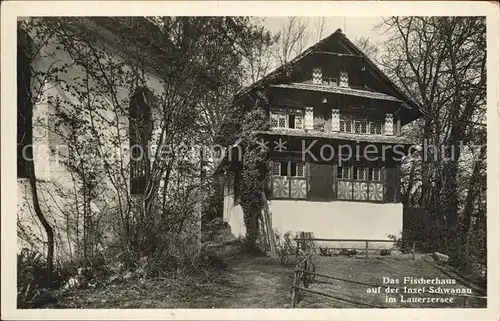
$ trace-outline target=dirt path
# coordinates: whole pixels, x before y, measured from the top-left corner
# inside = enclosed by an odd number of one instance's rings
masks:
[[[228,256],[223,256],[228,268],[210,280],[195,277],[161,278],[145,280],[131,280],[125,283],[114,284],[98,289],[77,290],[60,296],[58,305],[53,308],[191,308],[290,308],[293,268],[286,268],[281,266],[278,258],[266,257],[257,257],[239,253]],[[433,265],[421,260],[374,257],[370,259],[337,257],[315,257],[316,272],[330,275],[334,275],[342,279],[373,284],[380,284],[383,277],[389,277],[402,279],[406,276],[429,278],[449,278]],[[337,281],[319,279],[312,285],[313,289],[334,294],[350,300],[378,305],[386,305],[381,301],[385,295],[367,294],[366,286]],[[309,294],[305,294],[298,307],[307,308],[352,308],[356,305]],[[471,307],[484,307],[485,301],[471,302]],[[429,307],[411,304],[407,306],[397,304],[390,307]],[[458,305],[451,305],[447,307],[458,307]]]
[[[156,308],[162,309],[173,308],[284,308],[289,306],[292,270],[282,267],[279,263],[279,259],[267,257],[255,257],[247,255],[235,255],[225,260],[228,265],[226,270],[211,283],[201,282],[197,279],[188,277],[175,279],[159,278],[142,281],[132,280],[95,289],[74,290],[70,292],[62,292],[57,295],[57,304],[52,304],[46,308]]]
[[[246,257],[235,260],[229,262],[228,284],[231,289],[233,289],[231,297],[226,300],[217,300],[215,308],[284,308],[289,306],[290,300],[290,288],[292,281],[292,271],[279,265],[279,259],[267,257]]]

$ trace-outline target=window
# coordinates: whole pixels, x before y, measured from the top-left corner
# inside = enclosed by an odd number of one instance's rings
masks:
[[[347,161],[343,161],[338,167],[337,176],[338,179],[351,179],[363,181],[381,181],[381,173],[380,164],[376,162],[368,162],[363,159],[358,160],[354,162],[353,159]]]
[[[359,180],[366,180],[366,172],[367,168],[363,166],[356,166],[355,168],[354,175],[354,179]]]
[[[272,108],[270,114],[270,124],[272,128],[280,128],[299,129],[303,129],[303,109],[281,108]]]
[[[273,175],[275,176],[288,177],[286,176],[295,177],[304,177],[304,165],[305,164],[291,161],[284,161],[278,162],[280,161],[276,161],[274,162],[273,163]],[[288,174],[288,168],[290,168],[290,172]]]
[[[380,181],[380,168],[376,167],[370,167],[370,171],[369,180],[374,181]]]
[[[333,87],[338,85],[337,79],[336,78],[328,77],[323,77],[322,82],[322,83],[324,86],[328,86]]]
[[[293,161],[276,161],[272,164],[278,164],[273,167],[272,192],[274,198],[284,198],[303,199],[307,198],[307,180],[302,178],[304,175],[304,163]]]
[[[362,113],[356,114],[341,113],[339,117],[339,131],[341,132],[363,134],[382,134],[382,121],[380,117],[376,116],[370,116]]]
[[[295,128],[295,115],[288,115],[288,128],[292,128],[291,129]]]
[[[273,162],[273,175],[276,176],[280,176],[281,172],[281,162]]]
[[[348,132],[348,133],[352,132],[352,116],[348,115],[340,115],[339,122],[339,131],[342,132]]]
[[[279,119],[278,115],[274,114],[271,114],[270,121],[271,127],[278,127],[279,123]]]
[[[282,176],[284,177],[288,176],[288,172],[287,174],[288,168],[288,162],[283,161],[282,163],[281,161],[280,170],[280,175],[278,176]]]
[[[285,128],[286,128],[286,117],[284,116],[280,116],[278,120],[278,127]]]
[[[284,177],[288,176],[287,172],[288,168],[288,162],[284,161],[274,161],[273,164],[273,176],[280,176]]]
[[[370,130],[370,134],[382,134],[382,119],[379,117],[372,117],[370,120],[369,124]]]
[[[351,174],[351,166],[350,166],[347,164],[343,164],[343,165],[338,167],[337,176],[337,178],[344,179],[350,179],[351,177],[350,172]]]
[[[355,133],[367,133],[367,121],[362,119],[357,119],[353,121],[355,122],[354,123]]]
[[[25,51],[25,48],[20,44],[18,44],[17,51],[17,133],[17,178],[28,178],[28,164],[26,157],[31,157],[32,133],[32,116],[33,110],[30,98],[31,78],[31,71],[29,58]]]
[[[130,101],[130,114],[129,127],[130,137],[129,141],[130,145],[130,192],[134,195],[139,195],[145,193],[147,174],[147,169],[149,166],[148,152],[147,147],[151,137],[151,108],[154,98],[153,94],[147,87],[140,87],[135,92]]]
[[[304,177],[304,169],[303,164],[294,162],[290,162],[290,176],[293,177]]]

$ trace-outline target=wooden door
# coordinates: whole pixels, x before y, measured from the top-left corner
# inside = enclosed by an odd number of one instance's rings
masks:
[[[333,164],[326,164],[312,163],[309,164],[310,174],[310,180],[309,199],[313,201],[330,201],[334,199],[334,195],[333,186],[334,182],[333,173]]]

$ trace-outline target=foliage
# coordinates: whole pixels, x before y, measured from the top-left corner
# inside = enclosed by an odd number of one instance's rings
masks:
[[[453,264],[466,269],[473,237],[485,237],[485,202],[486,174],[484,170],[486,134],[485,127],[486,99],[486,27],[484,17],[393,17],[385,20],[382,26],[392,36],[385,44],[381,64],[390,77],[394,79],[406,94],[416,101],[425,114],[422,120],[405,129],[407,134],[419,141],[421,148],[403,163],[403,201],[406,207],[419,207],[428,211],[427,224],[414,225],[412,233],[423,244],[427,243],[429,247],[449,254]],[[479,228],[483,233],[472,233]],[[475,149],[472,145],[483,146]],[[468,150],[462,146],[472,146]]]
[[[258,146],[254,130],[262,127],[267,121],[261,108],[257,108],[245,114],[243,123],[242,138],[241,143],[244,147],[240,167],[238,172],[241,195],[241,204],[244,214],[244,221],[246,229],[246,238],[248,247],[252,249],[255,245],[259,235],[259,222],[265,202],[267,202],[265,198],[265,186],[267,170],[264,151]]]
[[[214,171],[219,165],[216,158],[206,154],[203,148],[223,141],[225,126],[241,112],[231,104],[233,94],[242,87],[244,54],[252,51],[252,46],[269,40],[264,29],[244,17],[176,17],[134,18],[131,24],[123,18],[30,18],[20,22],[20,29],[27,31],[34,40],[30,56],[35,89],[32,99],[33,105],[42,97],[48,96],[52,110],[51,124],[39,123],[65,146],[65,150],[51,150],[62,159],[57,164],[68,177],[44,191],[44,201],[49,195],[58,206],[45,206],[50,223],[63,238],[57,238],[57,254],[68,253],[71,261],[80,266],[86,266],[105,251],[121,252],[118,258],[128,268],[142,267],[147,278],[172,271],[190,270],[193,266],[217,264],[214,256],[199,257],[196,253],[201,241],[199,232],[201,212],[210,210],[213,186],[217,186]],[[135,119],[129,109],[137,92],[150,86],[153,94],[142,97],[152,107],[153,119],[149,128],[151,140],[146,153],[145,189],[142,195],[130,195],[130,179],[129,142],[136,133],[129,123]],[[254,121],[253,113],[247,119]]]
[[[17,306],[20,308],[33,308],[47,303],[53,299],[50,292],[49,281],[47,275],[47,262],[40,253],[24,248],[17,256]],[[56,282],[59,278],[55,278]]]
[[[276,230],[275,235],[277,240],[276,245],[277,253],[280,259],[281,266],[287,266],[290,262],[290,257],[295,255],[296,249],[293,243],[291,230],[286,232],[281,236]]]

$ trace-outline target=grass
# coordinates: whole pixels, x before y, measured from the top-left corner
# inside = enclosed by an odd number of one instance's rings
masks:
[[[278,258],[242,254],[238,250],[226,248],[222,254],[228,266],[226,270],[219,271],[208,276],[187,276],[171,278],[160,278],[144,280],[133,280],[96,289],[76,290],[69,292],[62,292],[57,295],[58,303],[49,307],[54,308],[286,308],[290,307],[293,266],[287,267],[281,266]],[[421,258],[413,260],[407,257],[339,257],[327,257],[313,256],[317,272],[338,277],[344,279],[373,284],[381,284],[384,276],[401,279],[405,276],[432,278],[450,278],[432,264]],[[424,304],[388,304],[384,302],[384,294],[366,294],[367,286],[326,279],[318,277],[309,289],[325,292],[351,300],[387,307],[434,307]],[[353,308],[360,307],[353,304],[327,298],[304,292],[297,308]],[[472,307],[484,307],[485,301],[471,301]],[[448,307],[462,307],[462,300],[457,303]]]

